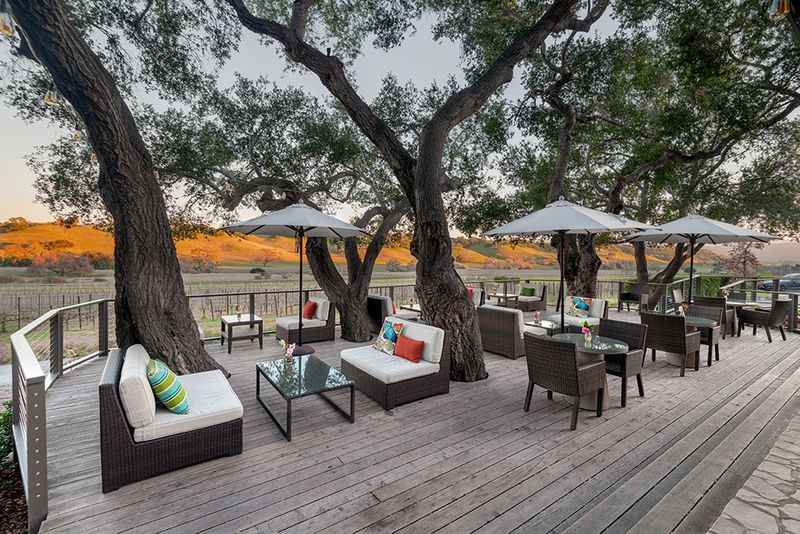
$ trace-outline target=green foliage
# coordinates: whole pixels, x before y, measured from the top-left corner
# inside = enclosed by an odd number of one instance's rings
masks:
[[[14,442],[12,428],[12,416],[11,401],[5,401],[0,409],[0,469],[7,469],[12,466],[6,464],[6,460],[14,450]]]

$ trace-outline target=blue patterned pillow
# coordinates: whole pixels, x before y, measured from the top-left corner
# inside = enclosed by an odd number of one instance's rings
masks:
[[[173,371],[170,370],[163,362],[153,359],[151,359],[147,366],[147,377],[156,398],[169,410],[174,413],[181,414],[186,414],[189,410],[188,397],[186,391]]]
[[[387,319],[383,324],[381,328],[380,333],[374,345],[375,348],[387,354],[393,355],[395,347],[398,337],[402,332],[404,325],[400,322],[393,323]]]

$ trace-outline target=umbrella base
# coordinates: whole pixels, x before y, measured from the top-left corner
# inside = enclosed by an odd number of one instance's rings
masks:
[[[315,349],[309,345],[298,345],[294,348],[293,355],[298,356],[311,354],[315,353]]]

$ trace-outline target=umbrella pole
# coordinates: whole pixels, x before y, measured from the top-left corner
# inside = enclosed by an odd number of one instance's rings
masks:
[[[300,240],[299,261],[299,312],[298,335],[298,341],[294,353],[296,355],[304,355],[313,353],[314,351],[313,347],[308,346],[304,348],[302,339],[303,329],[303,307],[304,303],[303,294],[303,257],[304,249],[303,245],[304,237],[304,232],[302,229],[297,233]]]
[[[564,271],[565,253],[565,240],[566,232],[560,230],[559,234],[560,238],[559,240],[560,256],[559,260],[560,268],[560,283],[559,288],[560,292],[559,296],[561,317],[561,333],[565,333],[565,327],[564,323],[565,319],[565,306],[564,287],[565,275]]]
[[[304,306],[303,297],[303,239],[304,235],[302,229],[299,233],[299,318],[298,341],[298,346],[302,346],[303,316],[303,304]]]
[[[693,276],[694,253],[695,247],[695,236],[691,236],[689,241],[690,245],[690,282],[688,295],[688,304],[692,304],[693,283],[694,285]]]

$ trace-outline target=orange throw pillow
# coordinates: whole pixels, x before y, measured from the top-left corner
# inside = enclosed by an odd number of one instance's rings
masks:
[[[410,338],[402,334],[400,334],[395,346],[395,355],[408,360],[412,362],[417,363],[421,360],[425,344],[423,341],[418,341]]]
[[[313,319],[317,308],[317,303],[313,301],[307,301],[303,307],[302,315],[304,319]]]

